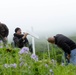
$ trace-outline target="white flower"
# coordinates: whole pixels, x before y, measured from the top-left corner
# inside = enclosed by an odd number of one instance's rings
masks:
[[[63,63],[60,64],[63,66],[65,66],[65,64]]]
[[[50,71],[51,75],[54,75],[54,73],[52,69],[50,69]]]
[[[11,67],[7,64],[4,64],[5,69],[6,68]]]
[[[54,59],[51,60],[54,64],[55,60]]]
[[[45,67],[48,67],[48,64],[45,64]]]

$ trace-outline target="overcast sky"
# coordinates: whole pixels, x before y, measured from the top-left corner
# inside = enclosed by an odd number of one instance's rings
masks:
[[[17,27],[21,27],[23,31],[28,30],[26,29],[31,29],[31,26],[33,26],[35,32],[39,33],[48,32],[46,33],[51,35],[52,34],[62,33],[65,34],[70,33],[68,34],[76,32],[76,0],[0,0],[0,21],[4,23],[8,26],[10,30],[10,35],[9,33],[10,37],[14,32],[14,29]]]

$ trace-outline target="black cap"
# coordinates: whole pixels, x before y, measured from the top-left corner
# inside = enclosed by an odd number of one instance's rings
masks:
[[[18,27],[15,29],[15,33],[16,32],[21,29]]]

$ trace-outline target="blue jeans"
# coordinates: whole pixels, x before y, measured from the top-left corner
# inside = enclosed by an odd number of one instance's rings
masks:
[[[76,64],[76,49],[72,49],[74,50],[71,50],[71,54],[70,63],[74,64],[75,66]]]
[[[68,54],[64,52],[63,56],[62,57],[62,63],[67,63],[64,65],[68,65],[70,62],[69,58],[68,60],[67,57]]]

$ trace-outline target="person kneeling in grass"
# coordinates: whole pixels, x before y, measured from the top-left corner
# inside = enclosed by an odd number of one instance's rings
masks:
[[[7,37],[9,33],[9,31],[8,27],[4,24],[0,22],[0,41],[2,41],[4,45],[5,46],[7,42]]]
[[[76,65],[76,46],[75,42],[72,41],[72,40],[65,36],[61,34],[57,34],[56,36],[50,37],[48,38],[48,42],[54,44],[55,44],[62,49],[65,53],[66,55],[67,53],[66,59],[67,57],[68,61],[71,61],[69,62]]]
[[[21,48],[25,46],[30,48],[30,52],[32,52],[32,47],[33,46],[29,45],[29,42],[27,38],[27,35],[30,35],[27,33],[22,34],[21,29],[22,28],[17,27],[15,30],[14,36],[13,39],[15,46],[16,47]]]

